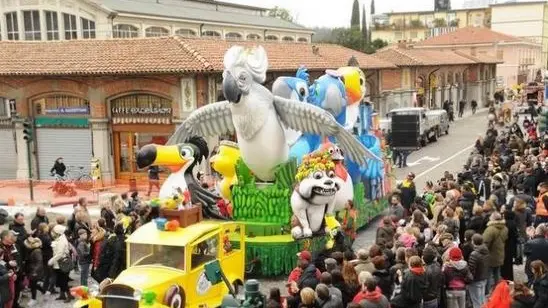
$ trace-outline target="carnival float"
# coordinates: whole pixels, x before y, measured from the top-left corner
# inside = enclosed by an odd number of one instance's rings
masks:
[[[247,273],[269,276],[287,274],[295,267],[295,254],[304,249],[318,251],[333,245],[335,239],[344,229],[349,210],[357,212],[354,228],[363,227],[386,208],[385,196],[391,189],[389,173],[391,168],[378,123],[377,115],[370,104],[364,101],[366,90],[365,74],[360,68],[351,66],[330,70],[312,82],[305,66],[299,67],[295,76],[279,77],[272,86],[272,91],[264,87],[268,63],[266,52],[261,46],[251,49],[235,46],[227,51],[224,58],[223,90],[226,100],[198,108],[179,126],[166,145],[151,144],[142,148],[137,155],[137,164],[141,168],[153,165],[168,167],[173,171],[161,187],[159,198],[152,200],[151,205],[160,207],[162,216],[169,218],[188,215],[183,213],[192,211],[196,221],[203,219],[233,220],[245,226],[245,256],[248,267]],[[217,153],[208,161],[221,178],[217,185],[217,193],[201,186],[194,176],[199,163],[209,157],[210,151],[204,137],[235,134],[237,142],[221,141]],[[354,205],[353,209],[349,209],[349,200]]]

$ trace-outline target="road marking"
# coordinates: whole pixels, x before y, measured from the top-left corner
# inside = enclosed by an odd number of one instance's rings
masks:
[[[415,166],[421,164],[422,161],[425,161],[432,162],[440,160],[440,157],[432,157],[427,156],[423,157],[414,162],[409,163],[406,165],[411,166]]]
[[[415,179],[417,179],[425,175],[439,167],[448,162],[452,160],[460,155],[465,152],[468,151],[476,145],[474,144],[471,145],[465,148],[435,165],[417,175],[416,175]]]

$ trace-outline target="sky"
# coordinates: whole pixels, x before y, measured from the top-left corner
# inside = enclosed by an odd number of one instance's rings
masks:
[[[222,1],[270,8],[276,6],[282,7],[290,10],[298,23],[308,27],[347,27],[349,26],[353,0],[220,0]],[[403,11],[414,11],[433,10],[434,6],[434,0],[375,0],[376,13],[394,12]],[[461,8],[465,0],[451,0],[451,4],[452,8]],[[369,15],[370,4],[371,0],[359,0],[360,5],[365,5]],[[498,2],[507,2],[504,0],[498,0]]]

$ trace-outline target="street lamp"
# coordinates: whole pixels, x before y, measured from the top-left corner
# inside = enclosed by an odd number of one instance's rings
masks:
[[[34,201],[33,183],[32,178],[32,171],[31,148],[31,142],[33,141],[34,137],[34,129],[31,122],[27,120],[26,119],[23,123],[23,128],[24,126],[23,133],[24,137],[22,138],[26,141],[27,151],[28,174],[29,181],[30,197],[31,201]]]

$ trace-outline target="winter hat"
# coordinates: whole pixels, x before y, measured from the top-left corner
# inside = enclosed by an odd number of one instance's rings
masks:
[[[52,230],[52,233],[54,233],[58,235],[63,235],[65,233],[66,229],[66,227],[62,225],[55,225]]]
[[[462,251],[457,247],[453,247],[449,252],[449,259],[452,261],[459,261],[463,259]]]
[[[306,250],[304,250],[297,254],[299,260],[305,260],[309,262],[311,262],[312,258],[312,256],[310,252]]]
[[[24,242],[25,247],[29,249],[32,249],[41,248],[42,244],[41,240],[38,238],[32,237],[28,237]]]

